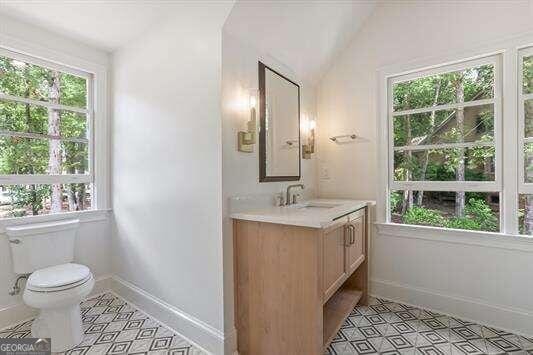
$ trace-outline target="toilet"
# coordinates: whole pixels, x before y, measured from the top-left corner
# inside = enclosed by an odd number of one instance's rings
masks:
[[[13,269],[16,274],[30,274],[23,295],[23,300],[28,306],[39,309],[39,315],[33,322],[31,329],[32,336],[38,338],[51,338],[52,352],[62,352],[72,348],[79,344],[83,338],[83,333],[80,308],[80,302],[90,293],[94,286],[94,278],[88,266],[72,263],[74,256],[74,243],[79,224],[77,219],[27,225],[10,226],[5,229],[11,246],[13,265]]]

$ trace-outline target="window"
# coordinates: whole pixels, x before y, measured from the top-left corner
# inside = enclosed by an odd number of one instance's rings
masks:
[[[521,234],[533,235],[533,47],[519,51],[519,72],[518,79],[519,83],[518,88],[519,97],[518,104],[520,148],[519,149],[520,155],[519,160],[520,168],[518,208],[519,230]]]
[[[501,144],[500,128],[501,116],[501,59],[498,55],[483,58],[392,77],[388,81],[389,98],[388,107],[389,141],[389,217],[392,222],[452,228],[498,232],[500,228],[500,196],[502,192],[500,164]]]
[[[94,202],[93,156],[92,121],[93,117],[92,94],[93,80],[91,74],[2,49],[0,53],[0,218],[47,214],[69,211],[78,211],[91,209]]]

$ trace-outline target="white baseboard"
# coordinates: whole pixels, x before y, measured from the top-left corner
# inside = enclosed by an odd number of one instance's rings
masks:
[[[36,316],[38,311],[24,304],[20,298],[16,304],[0,309],[0,329],[6,328],[13,325],[25,320],[32,318]],[[104,275],[99,277],[95,281],[95,285],[92,291],[88,297],[91,297],[98,294],[102,293],[106,290],[110,289],[111,285],[111,275]]]
[[[452,295],[448,295],[432,290],[420,288],[387,280],[371,279],[370,284],[371,294],[376,297],[388,299],[445,314],[466,320],[508,331],[517,334],[530,337],[533,336],[533,313],[525,310],[491,304],[481,300]]]
[[[121,297],[136,306],[144,312],[155,319],[176,332],[195,345],[211,354],[218,355],[224,355],[225,341],[229,343],[237,336],[231,335],[225,340],[224,333],[208,324],[152,295],[138,287],[124,280],[117,276],[113,276],[111,289]]]

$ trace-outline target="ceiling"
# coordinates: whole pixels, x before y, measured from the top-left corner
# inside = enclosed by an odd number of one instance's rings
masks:
[[[314,83],[318,82],[330,66],[332,61],[346,47],[376,6],[378,0],[310,0],[306,1],[296,0],[277,1],[241,0],[234,5],[224,27],[226,31],[275,58],[289,67],[302,79]]]
[[[226,31],[275,58],[292,69],[299,78],[315,84],[329,67],[332,61],[347,45],[374,8],[378,0],[238,0],[233,7],[224,27]],[[0,0],[0,13],[104,50],[111,52],[125,45],[146,31],[152,26],[170,17],[176,17],[177,21],[188,21],[199,16],[204,16],[204,20],[209,21],[207,14],[212,6],[231,6],[235,0],[55,0]]]
[[[202,7],[204,13],[207,7],[220,5],[227,6],[233,4],[234,0],[219,0],[208,2],[200,2],[192,0],[0,0],[0,13],[8,16],[63,35],[90,45],[110,52],[123,46],[146,31],[151,26],[175,15],[186,17],[190,9]]]

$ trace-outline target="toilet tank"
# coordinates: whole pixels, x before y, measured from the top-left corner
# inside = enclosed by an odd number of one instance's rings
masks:
[[[20,225],[6,227],[6,234],[9,240],[12,254],[13,269],[16,274],[22,274],[31,273],[35,270],[51,266],[72,262],[74,257],[74,243],[79,224],[79,220],[75,219],[73,220],[64,220],[51,222]]]

